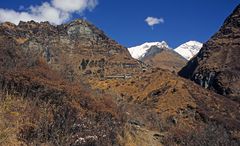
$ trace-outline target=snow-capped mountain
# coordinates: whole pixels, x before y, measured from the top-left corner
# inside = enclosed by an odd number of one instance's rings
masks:
[[[140,60],[146,64],[151,65],[149,66],[165,69],[177,72],[186,64],[187,60],[179,54],[169,47],[165,41],[161,41],[163,42],[147,42],[141,45],[134,47],[132,47],[128,49],[132,57],[136,59]]]
[[[143,58],[148,55],[148,53],[158,52],[158,50],[163,49],[170,49],[170,48],[165,41],[161,41],[163,42],[147,42],[141,45],[129,48],[128,49],[128,50],[133,58],[141,60],[139,59]]]
[[[203,45],[202,43],[195,41],[189,41],[181,45],[175,49],[173,50],[175,51],[185,58],[185,59],[189,60],[193,57],[199,52]]]

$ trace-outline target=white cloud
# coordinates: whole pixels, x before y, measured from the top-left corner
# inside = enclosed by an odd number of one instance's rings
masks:
[[[153,27],[155,25],[162,23],[164,23],[164,19],[162,18],[148,17],[145,19],[145,21],[149,26]]]
[[[31,6],[26,10],[28,11],[23,11],[19,12],[14,10],[0,8],[0,22],[4,22],[8,21],[17,24],[21,21],[28,21],[33,20],[37,22],[48,21],[53,24],[60,24],[65,22],[71,18],[72,14],[77,13],[81,13],[86,10],[92,11],[90,10],[92,10],[97,6],[98,2],[97,0],[51,0],[51,2],[45,2],[43,3],[39,6]]]
[[[95,8],[98,3],[98,1],[96,0],[53,0],[52,3],[54,7],[58,8],[63,11],[68,12],[81,12],[85,10],[86,9],[91,10]]]

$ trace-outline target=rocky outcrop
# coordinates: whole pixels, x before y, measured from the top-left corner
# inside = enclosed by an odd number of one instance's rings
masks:
[[[4,23],[0,25],[0,40],[1,44],[0,49],[1,49],[0,60],[1,67],[8,68],[12,68],[18,66],[26,67],[32,66],[39,60],[45,61],[51,68],[60,72],[66,78],[73,81],[83,75],[97,78],[118,73],[122,74],[126,73],[130,74],[137,70],[141,70],[141,66],[138,61],[132,59],[130,55],[126,49],[114,41],[110,39],[100,30],[88,22],[80,19],[63,25],[55,26],[51,25],[47,22],[37,23],[33,21],[29,22],[20,22],[17,26],[10,23]],[[123,64],[130,64],[132,67],[128,67]]]
[[[187,65],[179,72],[179,75],[192,80],[204,87],[213,90],[221,95],[225,95],[229,97],[239,101],[240,97],[240,63],[239,65],[240,47],[240,4],[233,12],[225,21],[223,25],[219,31],[207,42],[203,46],[203,47],[196,57],[189,61]]]

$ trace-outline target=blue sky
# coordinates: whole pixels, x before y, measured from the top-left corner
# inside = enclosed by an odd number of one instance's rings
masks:
[[[148,41],[165,41],[173,48],[189,40],[196,40],[202,42],[207,41],[220,27],[225,19],[240,2],[240,0],[98,0],[98,3],[91,7],[85,7],[78,11],[72,9],[67,12],[72,15],[71,19],[80,18],[84,17],[91,22],[104,31],[107,35],[121,44],[127,47],[138,45]],[[12,9],[17,12],[28,11],[29,6],[42,5],[43,2],[51,3],[50,0],[25,0],[23,1],[17,0],[0,1],[0,8],[5,9]],[[151,27],[144,21],[148,17],[164,18],[164,22]],[[57,8],[63,9],[61,6],[57,5]],[[65,20],[55,22],[60,23]],[[51,0],[54,1],[62,1],[60,0]],[[22,10],[18,10],[21,6]]]

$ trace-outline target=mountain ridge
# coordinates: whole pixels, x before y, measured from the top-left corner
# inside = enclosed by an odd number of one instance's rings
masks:
[[[146,56],[148,55],[149,49],[151,49],[151,47],[156,46],[156,51],[157,53],[157,48],[161,48],[170,49],[174,50],[176,52],[186,59],[189,60],[193,57],[199,52],[202,47],[202,43],[199,43],[201,42],[191,40],[191,41],[186,42],[180,45],[174,49],[171,48],[165,41],[157,42],[147,42],[137,46],[128,48],[128,50],[133,58],[140,60]]]
[[[198,84],[199,84],[205,88],[211,89],[220,94],[239,101],[240,97],[239,89],[240,87],[240,80],[239,73],[240,75],[239,57],[240,53],[239,49],[240,43],[239,45],[240,39],[239,41],[240,31],[240,5],[238,5],[229,17],[226,18],[222,26],[203,46],[200,52],[179,72],[179,75],[192,80]]]
[[[141,45],[129,48],[128,49],[129,52],[133,58],[140,60],[149,65],[153,67],[158,67],[172,71],[177,72],[183,67],[185,66],[187,60],[191,59],[194,56],[198,53],[202,45],[200,42],[194,41],[190,41],[185,43],[181,45],[175,49],[170,48],[168,44],[164,41],[160,42],[148,42],[144,43]]]
[[[141,60],[141,58],[143,58],[147,55],[147,51],[153,46],[154,46],[158,47],[155,49],[160,48],[170,49],[170,48],[166,42],[164,41],[161,42],[146,42],[138,46],[128,48],[128,50],[133,58]]]
[[[141,63],[134,59],[132,59],[129,53],[125,48],[109,38],[100,30],[85,20],[78,19],[78,20],[73,21],[66,24],[55,26],[51,25],[47,22],[37,23],[33,21],[27,22],[20,22],[18,26],[10,23],[4,23],[0,25],[0,34],[5,37],[9,36],[8,40],[10,45],[15,45],[21,49],[16,50],[14,47],[6,46],[2,53],[8,53],[11,49],[11,53],[18,55],[15,62],[10,61],[12,67],[21,62],[18,58],[25,62],[29,62],[26,58],[35,62],[39,59],[43,59],[53,68],[59,71],[67,70],[72,72],[67,73],[62,72],[65,77],[71,80],[78,80],[79,76],[94,77],[103,77],[111,75],[126,74],[130,74],[136,70],[141,70]],[[4,57],[0,63],[4,68],[5,61]],[[29,63],[23,63],[22,66],[29,66]]]

